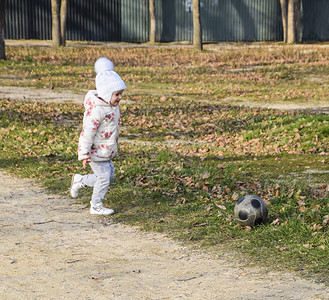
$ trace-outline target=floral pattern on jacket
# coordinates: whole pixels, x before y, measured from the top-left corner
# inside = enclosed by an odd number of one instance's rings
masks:
[[[90,158],[93,161],[106,161],[114,157],[117,152],[117,145],[119,134],[120,112],[119,106],[113,106],[104,102],[97,96],[97,92],[92,90],[86,94],[84,103],[85,109],[83,123],[83,127],[79,138],[78,155],[78,159],[81,160]]]

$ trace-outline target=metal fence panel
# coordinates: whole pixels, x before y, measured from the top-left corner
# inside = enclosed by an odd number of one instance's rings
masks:
[[[121,14],[122,18],[121,19],[122,23],[121,32],[122,40],[128,42],[147,42],[149,39],[149,17],[148,0],[121,0]]]
[[[149,38],[149,19],[148,0],[69,0],[68,5],[67,28],[67,40],[106,41],[147,42]],[[201,0],[201,18],[203,37],[203,41],[207,42],[228,41],[273,41],[282,40],[283,35],[280,4],[280,0]],[[6,15],[5,38],[12,39],[51,39],[51,0],[6,0]],[[192,0],[156,0],[156,10],[158,25],[156,37],[159,42],[193,41],[193,23]],[[329,40],[329,0],[302,0],[303,13],[302,18],[302,41]]]
[[[31,1],[27,0],[6,0],[6,13],[5,36],[6,38],[17,39],[51,39],[51,2],[48,0],[34,0],[32,6]]]
[[[188,1],[176,0],[169,0],[165,1],[161,0],[156,0],[156,11],[158,23],[157,36],[157,40],[162,42],[185,41],[191,41],[193,37],[193,21],[191,12],[192,10],[192,2],[187,0]]]
[[[203,40],[207,42],[222,41],[254,41],[281,40],[282,36],[281,13],[279,0],[201,0],[201,19]],[[185,41],[193,41],[193,17],[192,0],[156,0],[156,10],[158,21],[157,39],[162,42]]]
[[[95,0],[91,1],[85,0],[68,0],[67,31],[67,39],[70,40],[104,41],[121,41],[121,13],[120,4],[121,0]]]
[[[302,0],[303,9],[302,26],[303,26],[302,33],[302,39],[305,41],[322,41],[329,40],[329,0]]]
[[[67,40],[73,40],[104,41],[121,41],[121,0],[71,0],[68,1],[67,20]],[[6,0],[6,16],[5,37],[12,39],[35,39],[48,40],[52,38],[51,33],[51,0]]]

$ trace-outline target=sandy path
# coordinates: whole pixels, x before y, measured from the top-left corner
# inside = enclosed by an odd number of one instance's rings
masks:
[[[0,97],[11,99],[21,99],[42,101],[53,102],[72,102],[78,104],[82,104],[85,94],[83,93],[79,94],[75,94],[67,91],[62,91],[43,89],[38,89],[26,87],[4,86],[0,86]],[[284,101],[279,102],[279,101],[269,103],[249,102],[246,98],[245,100],[232,98],[226,98],[218,101],[218,103],[234,105],[247,106],[254,107],[278,109],[293,110],[306,109],[321,112],[329,115],[329,102],[326,100],[321,101],[317,101],[309,100],[304,102],[300,101],[298,103],[294,102]],[[125,103],[124,99],[121,103]],[[209,102],[206,99],[205,102]],[[202,102],[204,100],[199,100]]]
[[[0,98],[3,98],[17,100],[32,100],[52,102],[71,102],[79,104],[83,104],[84,94],[76,94],[68,92],[64,92],[56,91],[48,89],[39,89],[27,87],[9,86],[0,86]]]
[[[329,299],[329,289],[321,284],[316,284],[300,278],[291,273],[279,273],[256,270],[233,264],[224,255],[216,258],[191,250],[159,234],[141,232],[135,228],[113,223],[110,218],[89,216],[89,210],[68,197],[47,194],[44,190],[31,180],[19,179],[0,172],[0,222],[1,226],[0,237],[0,299],[220,299]]]

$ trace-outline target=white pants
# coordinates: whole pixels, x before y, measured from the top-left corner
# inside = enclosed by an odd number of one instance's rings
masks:
[[[84,175],[82,179],[82,183],[89,187],[93,187],[93,191],[91,203],[93,205],[101,205],[109,188],[110,183],[114,180],[114,168],[113,164],[111,160],[108,161],[94,162],[89,163],[91,167],[94,174]]]

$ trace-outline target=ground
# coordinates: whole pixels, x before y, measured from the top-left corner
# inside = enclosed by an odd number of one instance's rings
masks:
[[[0,180],[2,184],[0,199],[1,240],[0,249],[0,299],[7,299],[203,299],[329,299],[329,289],[322,284],[316,284],[289,272],[285,273],[247,267],[235,263],[227,253],[217,253],[217,257],[191,249],[160,234],[142,232],[135,228],[113,223],[110,218],[90,216],[88,208],[67,197],[49,194],[32,181],[14,177],[0,171]]]
[[[0,233],[1,238],[0,249],[0,299],[158,299],[297,299],[329,299],[329,288],[322,284],[303,278],[292,272],[279,272],[270,270],[265,267],[257,269],[236,262],[228,251],[214,255],[190,248],[172,240],[161,234],[142,232],[135,228],[112,222],[111,218],[90,216],[87,207],[66,196],[51,195],[34,181],[15,177],[0,170],[1,191],[0,196],[0,222],[2,226]],[[42,99],[44,95],[56,101],[82,101],[81,96],[57,94],[50,91],[14,88],[15,96],[9,93],[9,88],[1,87],[0,96],[10,98],[25,98]]]

